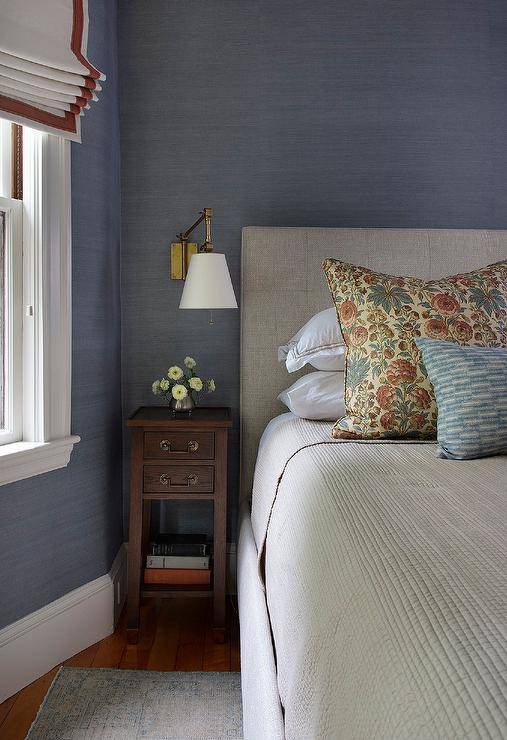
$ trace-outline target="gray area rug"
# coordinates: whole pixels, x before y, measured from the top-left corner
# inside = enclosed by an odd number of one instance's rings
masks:
[[[139,738],[157,740],[238,740],[242,738],[242,720],[240,673],[162,672],[104,669],[62,668],[58,673],[27,736],[31,740],[133,740]]]

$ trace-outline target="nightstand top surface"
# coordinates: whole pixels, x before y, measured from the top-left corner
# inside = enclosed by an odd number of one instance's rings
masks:
[[[145,406],[138,409],[126,422],[127,426],[142,426],[165,427],[170,426],[174,428],[201,427],[215,428],[232,426],[231,413],[231,409],[227,407],[195,407],[190,414],[186,413],[180,413],[174,414],[171,408],[167,406]]]

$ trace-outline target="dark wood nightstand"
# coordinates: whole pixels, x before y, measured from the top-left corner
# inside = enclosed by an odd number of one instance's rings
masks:
[[[169,598],[177,596],[213,597],[215,640],[223,641],[225,634],[226,519],[227,515],[227,431],[232,425],[230,408],[217,407],[197,407],[190,413],[174,414],[169,407],[140,407],[126,423],[131,430],[132,444],[131,454],[129,560],[127,615],[127,640],[133,644],[138,641],[140,597],[155,596]],[[142,570],[149,543],[151,500],[193,500],[205,499],[213,501],[213,577],[211,586],[166,586],[158,584],[142,584]]]

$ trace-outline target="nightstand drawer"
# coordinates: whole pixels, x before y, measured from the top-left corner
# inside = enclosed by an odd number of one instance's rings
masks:
[[[177,459],[214,459],[214,432],[167,432],[145,432],[144,437],[144,458]]]
[[[144,492],[149,493],[162,493],[166,492],[179,493],[212,493],[214,489],[214,466],[170,465],[162,466],[144,466]]]

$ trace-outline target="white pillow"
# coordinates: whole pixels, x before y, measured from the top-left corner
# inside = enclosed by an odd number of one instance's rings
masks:
[[[346,413],[344,403],[344,372],[324,372],[320,371],[307,374],[300,378],[289,388],[283,391],[278,395],[278,399],[283,403],[296,415],[302,418],[317,420],[330,420],[335,421]]]
[[[285,362],[288,372],[293,372],[308,364],[321,371],[343,371],[346,346],[339,326],[334,308],[329,308],[318,313],[311,318],[294,336],[286,345],[279,347],[278,352],[278,359]]]

